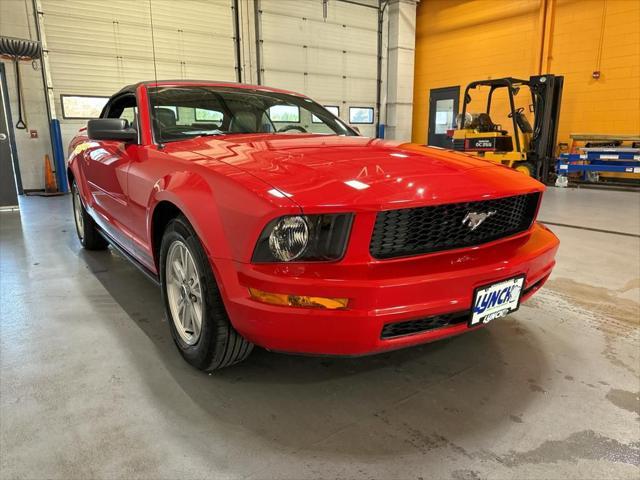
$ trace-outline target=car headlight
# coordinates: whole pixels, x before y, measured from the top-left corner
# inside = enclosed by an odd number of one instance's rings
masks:
[[[279,220],[271,231],[268,238],[270,253],[277,259],[283,261],[290,261],[300,257],[308,245],[309,235],[309,228],[306,219],[300,216],[293,216],[291,217],[285,217]]]
[[[323,214],[319,215],[295,215],[279,217],[268,224],[261,234],[254,251],[252,261],[256,263],[302,261],[328,261],[340,259],[344,254],[353,216],[352,214]]]

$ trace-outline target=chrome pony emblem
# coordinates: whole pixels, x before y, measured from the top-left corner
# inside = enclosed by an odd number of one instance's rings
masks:
[[[468,226],[472,232],[479,227],[487,218],[495,214],[496,212],[494,209],[493,211],[485,212],[477,213],[479,212],[470,212],[466,215],[462,221],[462,224]]]

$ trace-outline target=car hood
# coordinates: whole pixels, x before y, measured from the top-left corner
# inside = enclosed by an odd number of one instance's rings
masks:
[[[513,170],[467,155],[432,147],[360,137],[351,137],[316,135],[273,135],[254,134],[207,137],[167,144],[167,153],[173,153],[184,159],[188,151],[192,159],[205,157],[232,165],[260,179],[278,194],[289,198],[306,210],[331,208],[339,210],[357,207],[378,210],[502,196],[539,190],[543,188],[541,184]]]

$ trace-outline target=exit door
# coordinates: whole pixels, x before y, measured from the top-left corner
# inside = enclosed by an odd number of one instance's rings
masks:
[[[452,140],[446,136],[447,130],[454,128],[459,105],[460,86],[453,87],[439,88],[430,90],[429,116],[428,131],[428,145],[446,148],[452,148]]]
[[[14,207],[18,207],[18,202],[16,180],[14,173],[14,148],[12,148],[12,140],[11,135],[13,130],[11,125],[7,87],[4,64],[0,62],[0,209]]]

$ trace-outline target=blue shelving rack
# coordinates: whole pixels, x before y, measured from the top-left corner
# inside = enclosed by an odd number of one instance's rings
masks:
[[[608,172],[638,174],[640,180],[640,148],[622,147],[595,147],[593,148],[581,148],[579,153],[569,153],[561,154],[556,161],[556,173],[557,175],[556,186],[564,187],[568,185],[568,175],[572,173],[582,173],[582,181],[589,181],[593,178],[593,174],[604,172]]]

